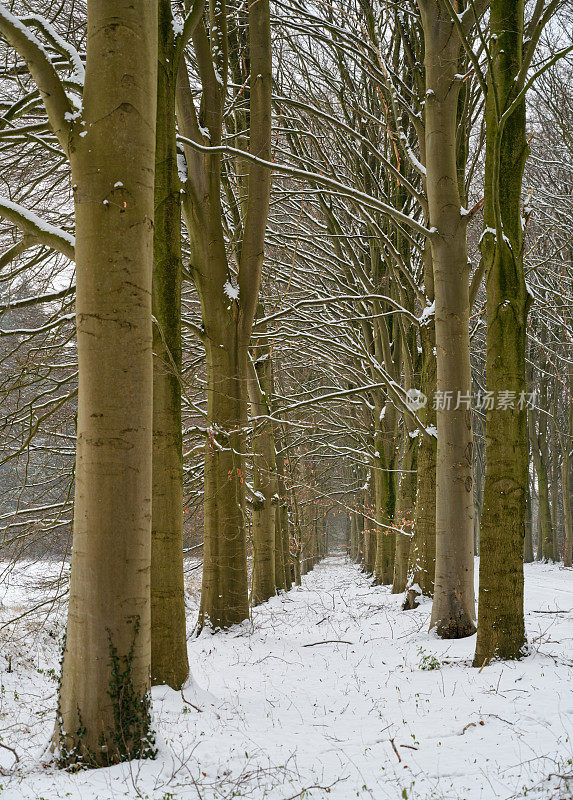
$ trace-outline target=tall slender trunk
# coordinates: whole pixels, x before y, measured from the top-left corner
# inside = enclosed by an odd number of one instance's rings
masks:
[[[373,518],[375,514],[376,506],[376,501],[375,488],[371,485],[366,495],[367,501],[366,508],[367,516],[364,520],[364,570],[367,575],[373,575],[375,570],[378,540],[377,533],[377,525]]]
[[[486,150],[483,257],[486,266],[487,328],[486,387],[494,398],[494,406],[486,411],[486,474],[480,534],[480,581],[477,638],[474,665],[480,667],[493,658],[511,659],[522,656],[525,640],[523,601],[523,557],[528,480],[529,450],[527,435],[527,410],[519,398],[523,398],[526,388],[525,358],[526,344],[526,323],[529,304],[523,269],[523,235],[521,217],[522,176],[528,150],[525,127],[525,98],[501,127],[494,96],[496,90],[500,115],[514,99],[516,88],[515,79],[522,65],[524,0],[492,0],[490,8],[490,33],[492,68],[488,77],[488,94],[486,102]],[[506,407],[501,403],[509,391],[516,400]]]
[[[277,529],[280,533],[280,537],[282,546],[282,560],[284,568],[284,587],[288,592],[292,587],[291,561],[290,550],[290,529],[288,509],[288,493],[286,485],[285,464],[284,453],[282,449],[284,440],[280,437],[275,439],[276,451],[276,461],[278,480],[278,511],[280,518],[280,524]]]
[[[358,563],[364,565],[365,551],[365,537],[364,533],[365,521],[363,516],[357,512],[356,516],[357,518],[358,549]]]
[[[183,565],[183,487],[181,395],[181,212],[175,124],[176,60],[174,56],[175,38],[170,0],[159,0],[158,72],[156,141],[153,300],[153,342],[154,362],[153,385],[153,483],[151,570],[151,680],[153,684],[165,684],[179,690],[189,673],[186,635]]]
[[[572,500],[573,488],[571,478],[571,459],[568,454],[564,454],[562,465],[562,477],[563,503],[565,530],[564,557],[564,566],[569,567],[573,566],[573,535]]]
[[[278,481],[276,481],[276,487],[277,491],[273,500],[275,515],[275,543],[274,547],[275,563],[275,589],[278,591],[286,589],[286,577],[284,557],[284,545],[282,527],[282,519],[280,499],[278,495]]]
[[[356,514],[352,513],[350,519],[350,557],[353,562],[357,563],[359,559],[359,544],[358,521]]]
[[[547,469],[547,463],[543,455],[540,455],[538,463],[539,469],[537,470],[539,491],[539,510],[541,537],[541,550],[543,559],[549,561],[555,561],[553,529],[549,493],[549,489]]]
[[[573,463],[573,403],[570,399],[573,395],[573,369],[570,368],[569,379],[569,399],[567,435],[563,438],[561,475],[562,473],[562,490],[565,533],[564,554],[564,567],[573,567],[573,504],[572,500],[573,490],[573,481],[572,477]]]
[[[272,389],[271,382],[271,371],[272,367],[270,349],[265,338],[258,337],[253,348],[253,363],[250,367],[249,373],[248,390],[253,416],[258,417],[252,435],[253,467],[253,484],[256,495],[253,505],[252,518],[253,564],[252,593],[252,603],[256,605],[266,601],[275,593],[277,549],[275,537],[280,545],[280,528],[277,537],[275,529],[276,512],[275,507],[275,497],[277,493],[276,462],[273,423],[267,419],[271,409],[268,400]],[[282,557],[279,561],[279,567],[282,562]]]
[[[377,466],[374,472],[377,529],[376,533],[377,539],[375,567],[376,583],[383,585],[391,584],[393,579],[396,540],[395,533],[390,526],[393,526],[396,498],[394,480],[395,473],[391,470],[394,464],[393,458],[389,463],[390,470],[386,468],[384,460],[379,457]],[[385,447],[381,443],[379,447]]]
[[[241,205],[240,241],[235,250],[238,262],[237,274],[229,262],[221,202],[222,180],[221,154],[216,150],[202,154],[187,143],[184,147],[188,173],[183,209],[190,240],[191,259],[190,268],[201,302],[203,326],[200,332],[206,346],[208,435],[205,461],[204,564],[199,626],[225,627],[248,617],[245,510],[244,459],[247,410],[248,349],[258,300],[270,197],[270,171],[259,163],[249,163],[245,198]],[[223,116],[228,68],[227,14],[224,4],[211,3],[209,7],[209,33],[203,15],[192,36],[202,90],[201,105],[198,113],[186,70],[182,68],[178,76],[177,102],[179,127],[186,139],[200,145],[209,143],[216,148],[223,141]],[[249,84],[245,90],[249,101],[249,149],[251,154],[267,162],[270,158],[272,66],[269,0],[260,0],[247,8]]]
[[[538,492],[538,515],[539,543],[538,556],[543,559],[554,561],[552,518],[549,497],[549,487],[547,469],[547,453],[542,431],[538,436],[535,430],[535,424],[532,420],[530,427],[534,467],[537,476]],[[533,421],[533,412],[530,417]]]
[[[526,500],[525,535],[523,557],[524,563],[532,563],[534,560],[533,537],[533,521],[531,495],[529,484],[529,475],[528,478],[528,484]]]
[[[293,513],[293,518],[294,536],[295,544],[294,548],[291,552],[291,556],[293,564],[294,577],[294,581],[297,586],[301,586],[301,576],[303,572],[301,561],[303,536],[301,528],[301,523],[297,498],[296,491],[292,488],[291,493]]]
[[[57,743],[63,763],[107,764],[151,754],[149,699],[150,647],[150,589],[152,457],[152,359],[151,294],[152,288],[157,39],[157,5],[153,2],[135,4],[129,0],[88,0],[86,77],[83,101],[84,134],[75,141],[71,154],[76,220],[77,323],[79,375],[74,531],[69,609],[59,701]]]
[[[417,440],[409,435],[409,429],[405,425],[403,452],[401,464],[401,473],[396,506],[395,525],[404,533],[395,533],[396,549],[393,580],[392,593],[402,593],[406,588],[409,552],[412,538],[415,512],[417,476],[417,466],[418,444]]]
[[[559,500],[559,482],[560,478],[559,457],[559,450],[557,428],[557,424],[551,425],[551,434],[549,444],[550,484],[550,497],[552,516],[553,544],[553,549],[555,561],[560,561],[560,527]],[[557,420],[557,377],[553,382],[553,395],[551,407],[551,416],[553,420]]]
[[[424,436],[420,433],[417,460],[416,495],[413,536],[410,548],[404,609],[411,609],[417,606],[416,595],[420,593],[428,597],[433,596],[434,586],[436,542],[436,474],[437,440],[434,436]],[[437,370],[435,340],[435,320],[430,316],[420,328],[421,356],[421,391],[427,402],[418,412],[421,420],[427,429],[436,429],[436,414],[433,401],[436,394],[436,380]],[[433,271],[430,245],[426,244],[424,255],[424,281],[428,300],[434,301],[433,280]]]
[[[439,3],[422,0],[420,4],[424,33],[426,80],[425,132],[426,154],[426,176],[434,282],[437,365],[437,392],[440,400],[437,411],[436,518],[436,557],[435,584],[431,623],[443,638],[461,638],[475,633],[475,603],[473,579],[473,498],[471,405],[469,401],[471,385],[469,329],[469,271],[466,242],[467,216],[462,215],[456,156],[458,97],[461,80],[457,73],[461,44],[447,10]],[[458,396],[467,399],[455,409]],[[447,397],[455,399],[447,408]]]
[[[545,338],[543,332],[540,337],[541,343],[539,387],[539,410],[535,408],[529,412],[529,432],[534,466],[537,477],[538,491],[538,512],[539,544],[538,557],[550,561],[555,560],[554,541],[549,484],[548,465],[549,461],[548,442],[548,416],[546,412],[548,405],[548,365],[544,352]]]
[[[199,626],[209,625],[213,628],[224,628],[243,621],[249,614],[246,572],[246,544],[244,515],[245,501],[244,470],[245,452],[245,431],[247,423],[246,385],[247,369],[247,346],[237,346],[235,331],[230,330],[228,340],[221,347],[218,338],[208,333],[206,350],[207,362],[207,413],[210,425],[206,444],[205,467],[204,533],[204,561]]]

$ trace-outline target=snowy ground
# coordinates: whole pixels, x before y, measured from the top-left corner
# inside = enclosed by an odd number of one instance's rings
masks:
[[[42,606],[13,629],[0,630],[0,742],[15,749],[19,763],[9,750],[0,749],[0,794],[2,800],[74,798],[81,800],[127,798],[220,800],[239,797],[261,800],[316,798],[395,800],[485,800],[519,798],[564,800],[573,796],[573,571],[540,563],[526,566],[527,626],[532,655],[518,663],[492,665],[479,671],[470,667],[475,638],[445,643],[427,632],[430,604],[410,613],[399,611],[400,598],[372,586],[356,568],[341,557],[329,557],[304,579],[304,586],[276,598],[254,612],[252,621],[225,633],[188,640],[193,679],[181,695],[165,688],[153,689],[154,720],[161,752],[157,760],[71,775],[54,769],[44,748],[52,730],[63,607]],[[0,587],[0,622],[46,599],[45,577],[49,569],[31,565]],[[189,620],[192,625],[196,611],[196,573],[192,573]]]

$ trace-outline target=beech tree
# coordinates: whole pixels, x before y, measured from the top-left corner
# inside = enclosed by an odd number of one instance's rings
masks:
[[[183,211],[190,239],[192,276],[201,302],[202,324],[201,336],[205,344],[208,392],[207,416],[209,423],[205,460],[204,557],[200,626],[225,627],[248,618],[245,512],[245,434],[247,423],[248,350],[257,306],[270,193],[270,172],[268,166],[255,162],[249,164],[246,194],[241,200],[241,240],[234,262],[228,257],[222,206],[222,157],[223,113],[228,77],[227,13],[225,4],[210,7],[209,35],[204,21],[200,20],[192,36],[202,94],[201,110],[197,112],[187,78],[180,71],[177,97],[179,125],[187,166]],[[271,103],[271,59],[270,14],[268,2],[259,2],[248,8],[249,107],[249,152],[266,163],[270,160]]]
[[[38,39],[28,26],[1,6],[0,31],[23,58],[43,100],[51,128],[70,161],[76,221],[76,321],[78,337],[79,387],[74,515],[74,534],[69,611],[55,742],[63,762],[105,763],[154,752],[149,724],[150,615],[149,594],[151,504],[151,434],[152,422],[151,295],[156,94],[157,10],[154,3],[134,4],[92,0],[88,3],[85,84],[81,59],[73,47],[66,50],[74,69],[73,87],[82,97],[81,107],[75,105]],[[56,245],[66,244],[66,237],[54,232]],[[39,22],[40,31],[53,35],[46,23]],[[129,73],[138,80],[122,81],[119,76]]]

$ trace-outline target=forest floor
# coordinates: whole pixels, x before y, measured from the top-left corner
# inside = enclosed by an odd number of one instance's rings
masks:
[[[153,707],[159,754],[158,759],[72,774],[55,770],[45,749],[53,727],[59,648],[64,616],[63,603],[41,607],[15,625],[0,631],[0,742],[16,752],[0,748],[0,795],[3,800],[147,798],[155,800],[228,800],[239,797],[261,800],[308,798],[395,800],[509,800],[515,798],[563,800],[573,797],[573,570],[537,563],[526,566],[527,631],[531,654],[518,663],[495,663],[480,670],[470,667],[476,638],[445,642],[428,632],[430,603],[410,612],[400,611],[400,597],[375,586],[341,556],[330,556],[303,579],[303,585],[254,610],[252,621],[225,632],[188,639],[192,676],[182,695],[164,687],[153,688]],[[46,600],[46,580],[57,568],[47,563],[23,565],[0,582],[0,623]],[[189,623],[192,627],[197,609],[197,570],[189,584]]]

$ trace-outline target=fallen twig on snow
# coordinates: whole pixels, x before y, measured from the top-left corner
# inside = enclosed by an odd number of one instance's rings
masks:
[[[310,647],[324,644],[337,643],[342,643],[350,645],[354,644],[353,642],[345,640],[324,640],[319,642],[304,644],[303,647]]]
[[[185,698],[183,693],[183,689],[181,689],[180,694],[181,692],[181,697],[184,703],[190,706],[196,710],[197,711],[201,713],[203,712],[203,710],[192,703]]]
[[[398,759],[398,760],[400,764],[402,760],[400,755],[395,745],[394,740],[392,737],[390,740],[389,740],[396,755]]]

